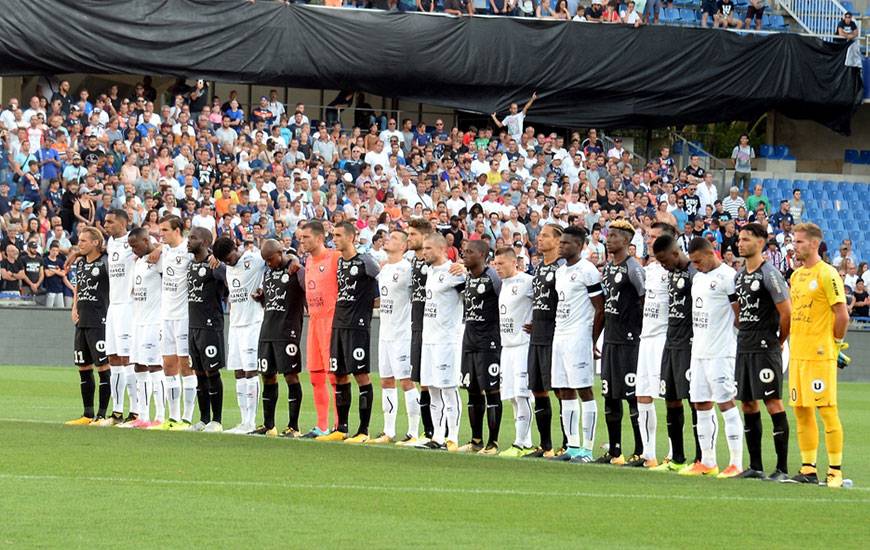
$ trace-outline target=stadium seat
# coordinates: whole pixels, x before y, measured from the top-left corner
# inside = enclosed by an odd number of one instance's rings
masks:
[[[866,150],[862,150],[860,155],[860,159],[859,160],[860,164],[870,164],[870,151]],[[866,88],[870,89],[870,86]]]
[[[697,21],[695,13],[697,13],[693,9],[689,8],[681,8],[679,11],[679,15],[680,23],[685,26],[694,26]]]
[[[771,14],[769,18],[768,24],[770,29],[780,31],[789,31],[789,25],[785,21],[783,16],[778,14]]]
[[[784,145],[777,145],[775,148],[775,155],[777,159],[790,160],[794,160],[794,157],[790,153],[788,146]]]
[[[770,158],[774,151],[773,145],[766,144],[762,144],[759,149],[759,158]]]
[[[794,189],[801,189],[802,191],[806,189],[807,183],[805,180],[800,179],[796,179],[792,181],[791,186],[789,190],[789,196],[791,196]]]

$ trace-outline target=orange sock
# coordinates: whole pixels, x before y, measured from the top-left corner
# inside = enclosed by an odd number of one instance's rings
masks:
[[[327,376],[325,371],[315,371],[310,373],[310,377],[313,390],[313,395],[317,419],[317,427],[321,430],[325,432],[329,430],[329,425],[328,421],[329,415],[329,411],[330,391],[327,385]]]

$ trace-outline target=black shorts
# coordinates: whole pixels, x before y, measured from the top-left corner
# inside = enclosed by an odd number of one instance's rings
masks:
[[[412,331],[411,346],[411,354],[410,358],[411,368],[411,380],[417,383],[420,383],[420,376],[421,372],[420,368],[422,351],[422,331]]]
[[[635,388],[638,352],[639,348],[637,344],[623,345],[622,344],[603,344],[601,368],[602,396],[609,399],[622,399],[635,398],[636,394]]]
[[[370,373],[370,360],[369,356],[370,342],[370,330],[361,330],[338,328],[333,328],[331,333],[330,352],[330,372],[337,376],[365,374]]]
[[[302,363],[300,353],[300,346],[298,341],[285,340],[287,341],[260,341],[258,345],[258,371],[262,374],[271,376],[277,373],[284,374],[292,373],[297,374],[301,372]]]
[[[737,399],[743,402],[748,401],[782,399],[782,355],[778,349],[774,351],[755,353],[738,353],[736,357],[735,379],[737,386]]]
[[[717,11],[717,4],[715,0],[702,0],[701,7],[702,13],[706,13],[711,17],[716,15]]]
[[[76,328],[74,339],[74,364],[79,367],[91,365],[96,366],[105,366],[108,362],[108,357],[106,353],[105,334],[105,326],[91,327]]]
[[[533,343],[529,345],[528,358],[528,382],[530,391],[535,392],[549,392],[551,388],[552,344],[535,344]]]
[[[690,348],[682,349],[666,348],[663,351],[661,370],[660,385],[660,395],[667,401],[680,401],[689,398],[691,352]]]
[[[494,351],[463,351],[461,362],[461,387],[472,390],[479,390],[485,392],[497,391],[500,387],[500,352]]]
[[[210,329],[190,328],[188,337],[189,353],[191,361],[191,366],[194,371],[207,372],[211,372],[221,370],[225,365],[225,358],[226,356],[223,331]]]
[[[765,11],[765,6],[758,8],[753,7],[755,6],[749,5],[747,9],[746,18],[748,20],[752,20],[761,21],[763,17],[764,9]]]

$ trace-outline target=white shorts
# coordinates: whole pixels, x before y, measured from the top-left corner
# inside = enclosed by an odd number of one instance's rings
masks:
[[[698,358],[692,357],[689,370],[690,382],[689,390],[691,403],[709,402],[724,403],[734,399],[736,395],[735,370],[735,357],[717,358]]]
[[[529,397],[531,394],[528,385],[528,362],[529,344],[519,345],[520,346],[503,347],[501,351],[500,363],[501,371],[501,396],[503,400],[509,400],[518,397]]]
[[[640,339],[636,376],[636,396],[641,397],[651,397],[656,398],[660,397],[660,383],[662,359],[666,338],[666,334]]]
[[[594,379],[594,367],[591,337],[587,334],[581,334],[569,339],[562,337],[554,337],[552,349],[551,377],[550,382],[552,389],[576,389],[592,387]]]
[[[421,385],[439,388],[451,388],[460,386],[460,363],[458,359],[461,348],[457,343],[440,343],[438,344],[423,344],[421,356]]]
[[[388,341],[379,341],[378,354],[378,373],[381,378],[409,379],[411,376],[410,352],[411,344],[410,339],[406,340]]]
[[[253,324],[240,327],[230,327],[228,335],[226,368],[233,371],[240,370],[247,372],[258,371],[258,365],[257,357],[259,341],[258,343],[261,325],[258,323]]]
[[[133,333],[133,344],[130,357],[131,363],[150,366],[158,366],[162,365],[162,360],[160,343],[161,331],[160,324],[138,325]]]
[[[180,320],[163,320],[162,324],[161,339],[161,351],[163,356],[181,356],[185,357],[189,356],[188,329],[188,319],[182,319]]]
[[[105,333],[106,351],[107,355],[115,355],[121,357],[130,357],[133,347],[133,341],[132,330],[134,321],[133,308],[133,303],[128,304],[123,304],[109,305],[107,312],[105,324]]]

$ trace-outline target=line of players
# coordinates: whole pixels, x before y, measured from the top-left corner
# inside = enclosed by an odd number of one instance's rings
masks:
[[[587,238],[582,229],[551,224],[542,228],[536,245],[544,258],[532,276],[518,271],[513,249],[498,249],[489,268],[489,249],[482,241],[466,241],[462,266],[448,261],[445,239],[425,220],[413,219],[407,232],[391,231],[384,246],[389,258],[383,268],[355,249],[356,227],[346,222],[334,228],[334,249],[326,249],[324,226],[312,221],[302,230],[302,246],[309,256],[305,269],[275,241],[267,241],[259,251],[238,249],[230,238],[212,242],[209,232],[194,229],[185,241],[178,218],[170,215],[159,222],[163,244],[156,247],[144,229],[127,230],[126,213],[114,210],[107,217],[108,241],[103,254],[101,234],[86,230],[82,234],[73,319],[76,323],[75,360],[80,369],[84,415],[69,424],[115,425],[153,429],[221,431],[223,389],[218,371],[225,365],[236,373],[236,394],[243,421],[229,432],[274,435],[279,372],[288,386],[289,421],[281,436],[302,437],[299,427],[302,317],[306,305],[310,313],[307,353],[319,423],[305,436],[349,443],[392,443],[463,452],[635,466],[692,475],[762,478],[760,400],[771,415],[777,464],[769,479],[787,480],[788,421],[782,403],[782,348],[789,336],[791,309],[786,282],[761,256],[767,234],[753,223],[741,229],[739,247],[747,268],[738,274],[718,260],[706,239],[692,240],[688,257],[680,251],[671,226],[657,222],[647,236],[647,248],[655,253],[645,267],[627,253],[634,227],[618,220],[611,224],[606,243],[609,259],[602,274],[581,255]],[[369,346],[372,308],[380,305],[379,357],[384,429],[377,437],[368,436],[373,402]],[[595,460],[593,446],[599,415],[592,390],[597,341],[603,332],[601,387],[608,438],[607,452]],[[655,398],[665,398],[670,448],[663,463],[657,463]],[[503,399],[511,402],[515,423],[515,443],[499,453],[498,443]],[[719,427],[713,404],[722,412],[730,456],[728,467],[719,472],[715,450]],[[695,460],[687,459],[683,439],[684,401],[689,401],[695,438]],[[550,390],[559,402],[563,444],[557,451],[552,443]],[[623,400],[627,403],[634,436],[634,451],[627,459],[622,451]],[[460,388],[466,389],[471,441],[459,446],[461,411]],[[401,439],[396,434],[399,385],[403,390],[409,428]],[[350,436],[351,378],[358,384],[359,428]],[[230,323],[228,349],[224,353],[222,301],[228,292]],[[751,465],[743,470],[744,424],[734,399],[741,400]],[[328,379],[334,388],[335,422],[328,424]],[[100,377],[99,408],[94,411],[93,367]],[[255,427],[261,388],[261,376],[264,424]],[[124,387],[130,397],[130,415],[123,417]],[[539,446],[532,446],[532,417],[538,427]],[[199,404],[200,420],[193,424],[194,402]],[[114,411],[106,416],[110,397]]]

